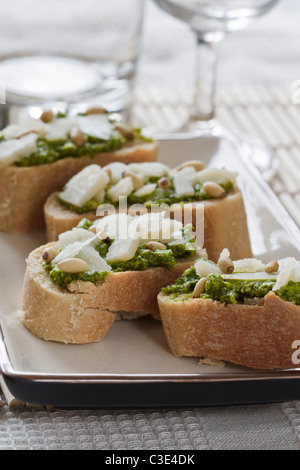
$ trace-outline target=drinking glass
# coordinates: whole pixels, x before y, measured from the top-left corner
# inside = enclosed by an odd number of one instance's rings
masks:
[[[7,105],[55,107],[65,110],[71,106],[86,102],[104,106],[110,111],[120,111],[130,104],[138,53],[144,0],[0,0],[0,82],[5,85]]]
[[[217,130],[219,127],[216,120],[214,102],[216,88],[217,62],[219,45],[228,33],[234,32],[245,28],[257,18],[265,14],[273,7],[277,4],[279,0],[154,0],[157,5],[170,14],[187,23],[196,34],[197,42],[197,78],[196,95],[193,108],[191,112],[190,121],[186,127],[198,133],[210,130]]]

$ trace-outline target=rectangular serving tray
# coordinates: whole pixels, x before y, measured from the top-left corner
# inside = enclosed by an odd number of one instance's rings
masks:
[[[257,371],[227,364],[220,366],[198,365],[198,358],[176,358],[169,351],[160,322],[149,317],[131,321],[120,321],[115,323],[100,343],[84,345],[68,345],[40,340],[30,333],[20,322],[18,316],[21,301],[26,256],[36,247],[46,242],[45,233],[40,232],[22,236],[0,233],[0,260],[0,358],[3,377],[12,394],[21,402],[65,408],[85,408],[122,409],[190,407],[280,402],[300,399],[300,369],[269,371]],[[266,157],[263,148],[233,140],[229,142],[220,136],[212,138],[164,140],[160,142],[159,160],[173,167],[187,159],[202,159],[207,166],[222,167],[239,172],[238,183],[244,196],[253,255],[266,261],[291,256],[300,259],[300,231],[262,177],[261,172],[253,163]]]

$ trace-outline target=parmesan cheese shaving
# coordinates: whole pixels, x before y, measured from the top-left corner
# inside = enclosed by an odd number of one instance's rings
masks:
[[[105,188],[109,181],[109,178],[106,172],[98,165],[94,164],[86,167],[81,171],[71,178],[66,185],[64,191],[60,195],[61,199],[67,202],[75,205],[79,207],[83,206],[101,190]]]
[[[196,262],[194,266],[197,273],[201,278],[206,277],[210,274],[221,274],[221,272],[218,266],[211,262],[207,260],[202,258],[197,261]]]
[[[133,185],[132,178],[130,177],[126,177],[122,179],[117,183],[117,184],[113,186],[107,191],[107,195],[111,201],[116,202],[118,201],[120,197],[130,195],[133,191]]]
[[[19,139],[13,139],[5,140],[0,142],[0,163],[7,165],[13,164],[23,158],[29,157],[33,153],[37,150],[36,142],[38,138],[38,135],[34,133],[31,133]]]
[[[194,189],[194,185],[197,181],[197,174],[196,170],[192,167],[186,167],[181,170],[177,171],[174,176],[174,184],[175,192],[180,196],[189,196],[189,197],[193,196],[195,192]]]

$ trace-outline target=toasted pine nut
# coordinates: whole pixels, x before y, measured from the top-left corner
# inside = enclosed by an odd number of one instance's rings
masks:
[[[103,168],[103,169],[107,174],[109,178],[109,181],[111,181],[112,177],[112,172],[110,168],[106,167]]]
[[[123,135],[126,139],[131,140],[134,138],[134,132],[128,127],[123,124],[116,124],[114,127],[115,131],[116,130]]]
[[[26,136],[27,135],[31,134],[32,133],[38,134],[39,133],[35,130],[31,130],[27,131],[17,136],[16,139],[19,139]]]
[[[187,161],[178,166],[176,170],[178,171],[183,169],[183,168],[191,166],[195,168],[196,171],[200,171],[204,169],[205,165],[202,161],[198,160],[189,160],[191,161]]]
[[[165,177],[163,177],[159,179],[157,184],[159,185],[157,186],[163,189],[167,189],[171,186],[171,182],[169,178]]]
[[[96,233],[98,238],[102,240],[107,240],[109,239],[108,235],[105,230],[101,228],[96,226]]]
[[[107,114],[107,110],[105,108],[101,107],[92,107],[88,109],[87,109],[84,114],[86,115],[97,114]]]
[[[197,283],[194,289],[193,293],[193,297],[195,298],[199,298],[201,294],[203,294],[205,291],[205,289],[207,278],[203,277]]]
[[[279,267],[279,263],[277,261],[273,261],[269,263],[265,266],[265,272],[270,273],[274,273],[278,271]]]
[[[44,123],[48,123],[51,122],[54,116],[53,112],[50,110],[46,110],[41,114],[40,118]]]
[[[164,244],[157,241],[151,241],[146,244],[146,249],[149,249],[153,251],[158,250],[163,250],[167,249],[167,246]]]
[[[219,184],[212,182],[206,182],[203,184],[203,188],[207,194],[208,194],[214,198],[218,198],[223,196],[227,193],[226,192]]]
[[[53,247],[49,247],[45,249],[42,255],[42,259],[47,262],[51,262],[58,254],[59,253],[57,249]]]
[[[93,233],[96,234],[97,232],[97,226],[96,225],[92,225],[88,230]]]
[[[144,186],[144,182],[135,174],[127,171],[122,172],[122,178],[128,177],[131,177],[134,190],[137,190],[143,187]]]
[[[87,269],[87,263],[83,260],[76,258],[69,258],[63,260],[57,264],[57,267],[61,270],[68,273],[76,273],[85,272]]]
[[[85,141],[84,135],[79,128],[80,127],[75,126],[70,130],[69,134],[70,138],[73,143],[79,147],[83,145]]]
[[[219,258],[218,263],[219,268],[223,274],[231,274],[234,270],[234,265],[232,261],[229,257],[224,257],[226,256]]]

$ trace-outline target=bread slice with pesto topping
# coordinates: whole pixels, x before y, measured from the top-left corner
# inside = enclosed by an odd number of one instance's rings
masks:
[[[229,247],[234,259],[252,256],[245,209],[242,194],[236,183],[237,174],[223,169],[205,169],[203,163],[199,161],[188,161],[179,167],[172,169],[160,162],[135,163],[127,165],[117,162],[107,165],[100,170],[95,165],[85,169],[72,178],[61,192],[56,192],[49,197],[44,207],[48,241],[55,241],[61,233],[77,225],[83,216],[93,222],[100,213],[98,207],[109,205],[118,211],[121,203],[129,213],[143,209],[147,211],[154,207],[160,207],[164,210],[169,210],[173,217],[186,223],[192,223],[207,252],[210,259],[216,261],[218,256],[224,245]]]
[[[10,233],[26,233],[45,227],[44,214],[44,205],[47,199],[53,192],[58,191],[68,182],[70,178],[87,166],[93,164],[103,166],[113,162],[131,163],[136,162],[156,161],[158,147],[157,142],[144,138],[138,129],[132,129],[130,133],[121,132],[122,126],[114,122],[109,114],[92,115],[69,117],[53,117],[50,122],[44,122],[40,119],[30,119],[7,127],[0,132],[0,230]]]
[[[93,224],[85,220],[80,226],[60,235],[59,240],[38,248],[31,253],[28,258],[24,284],[23,299],[20,316],[22,322],[33,334],[45,340],[79,344],[95,342],[102,340],[114,322],[121,319],[131,320],[148,314],[159,320],[157,296],[163,286],[173,282],[195,261],[196,249],[195,240],[191,232],[191,227],[184,227],[181,223],[167,218],[163,213],[133,217],[124,214],[117,214],[106,217]]]
[[[158,303],[163,327],[170,350],[175,356],[206,357],[256,369],[294,368],[295,343],[300,337],[300,263],[293,258],[288,258],[266,265],[259,260],[253,259],[239,260],[231,264],[227,249],[221,256],[219,266],[204,259],[200,259],[170,286],[164,287],[158,297]]]

